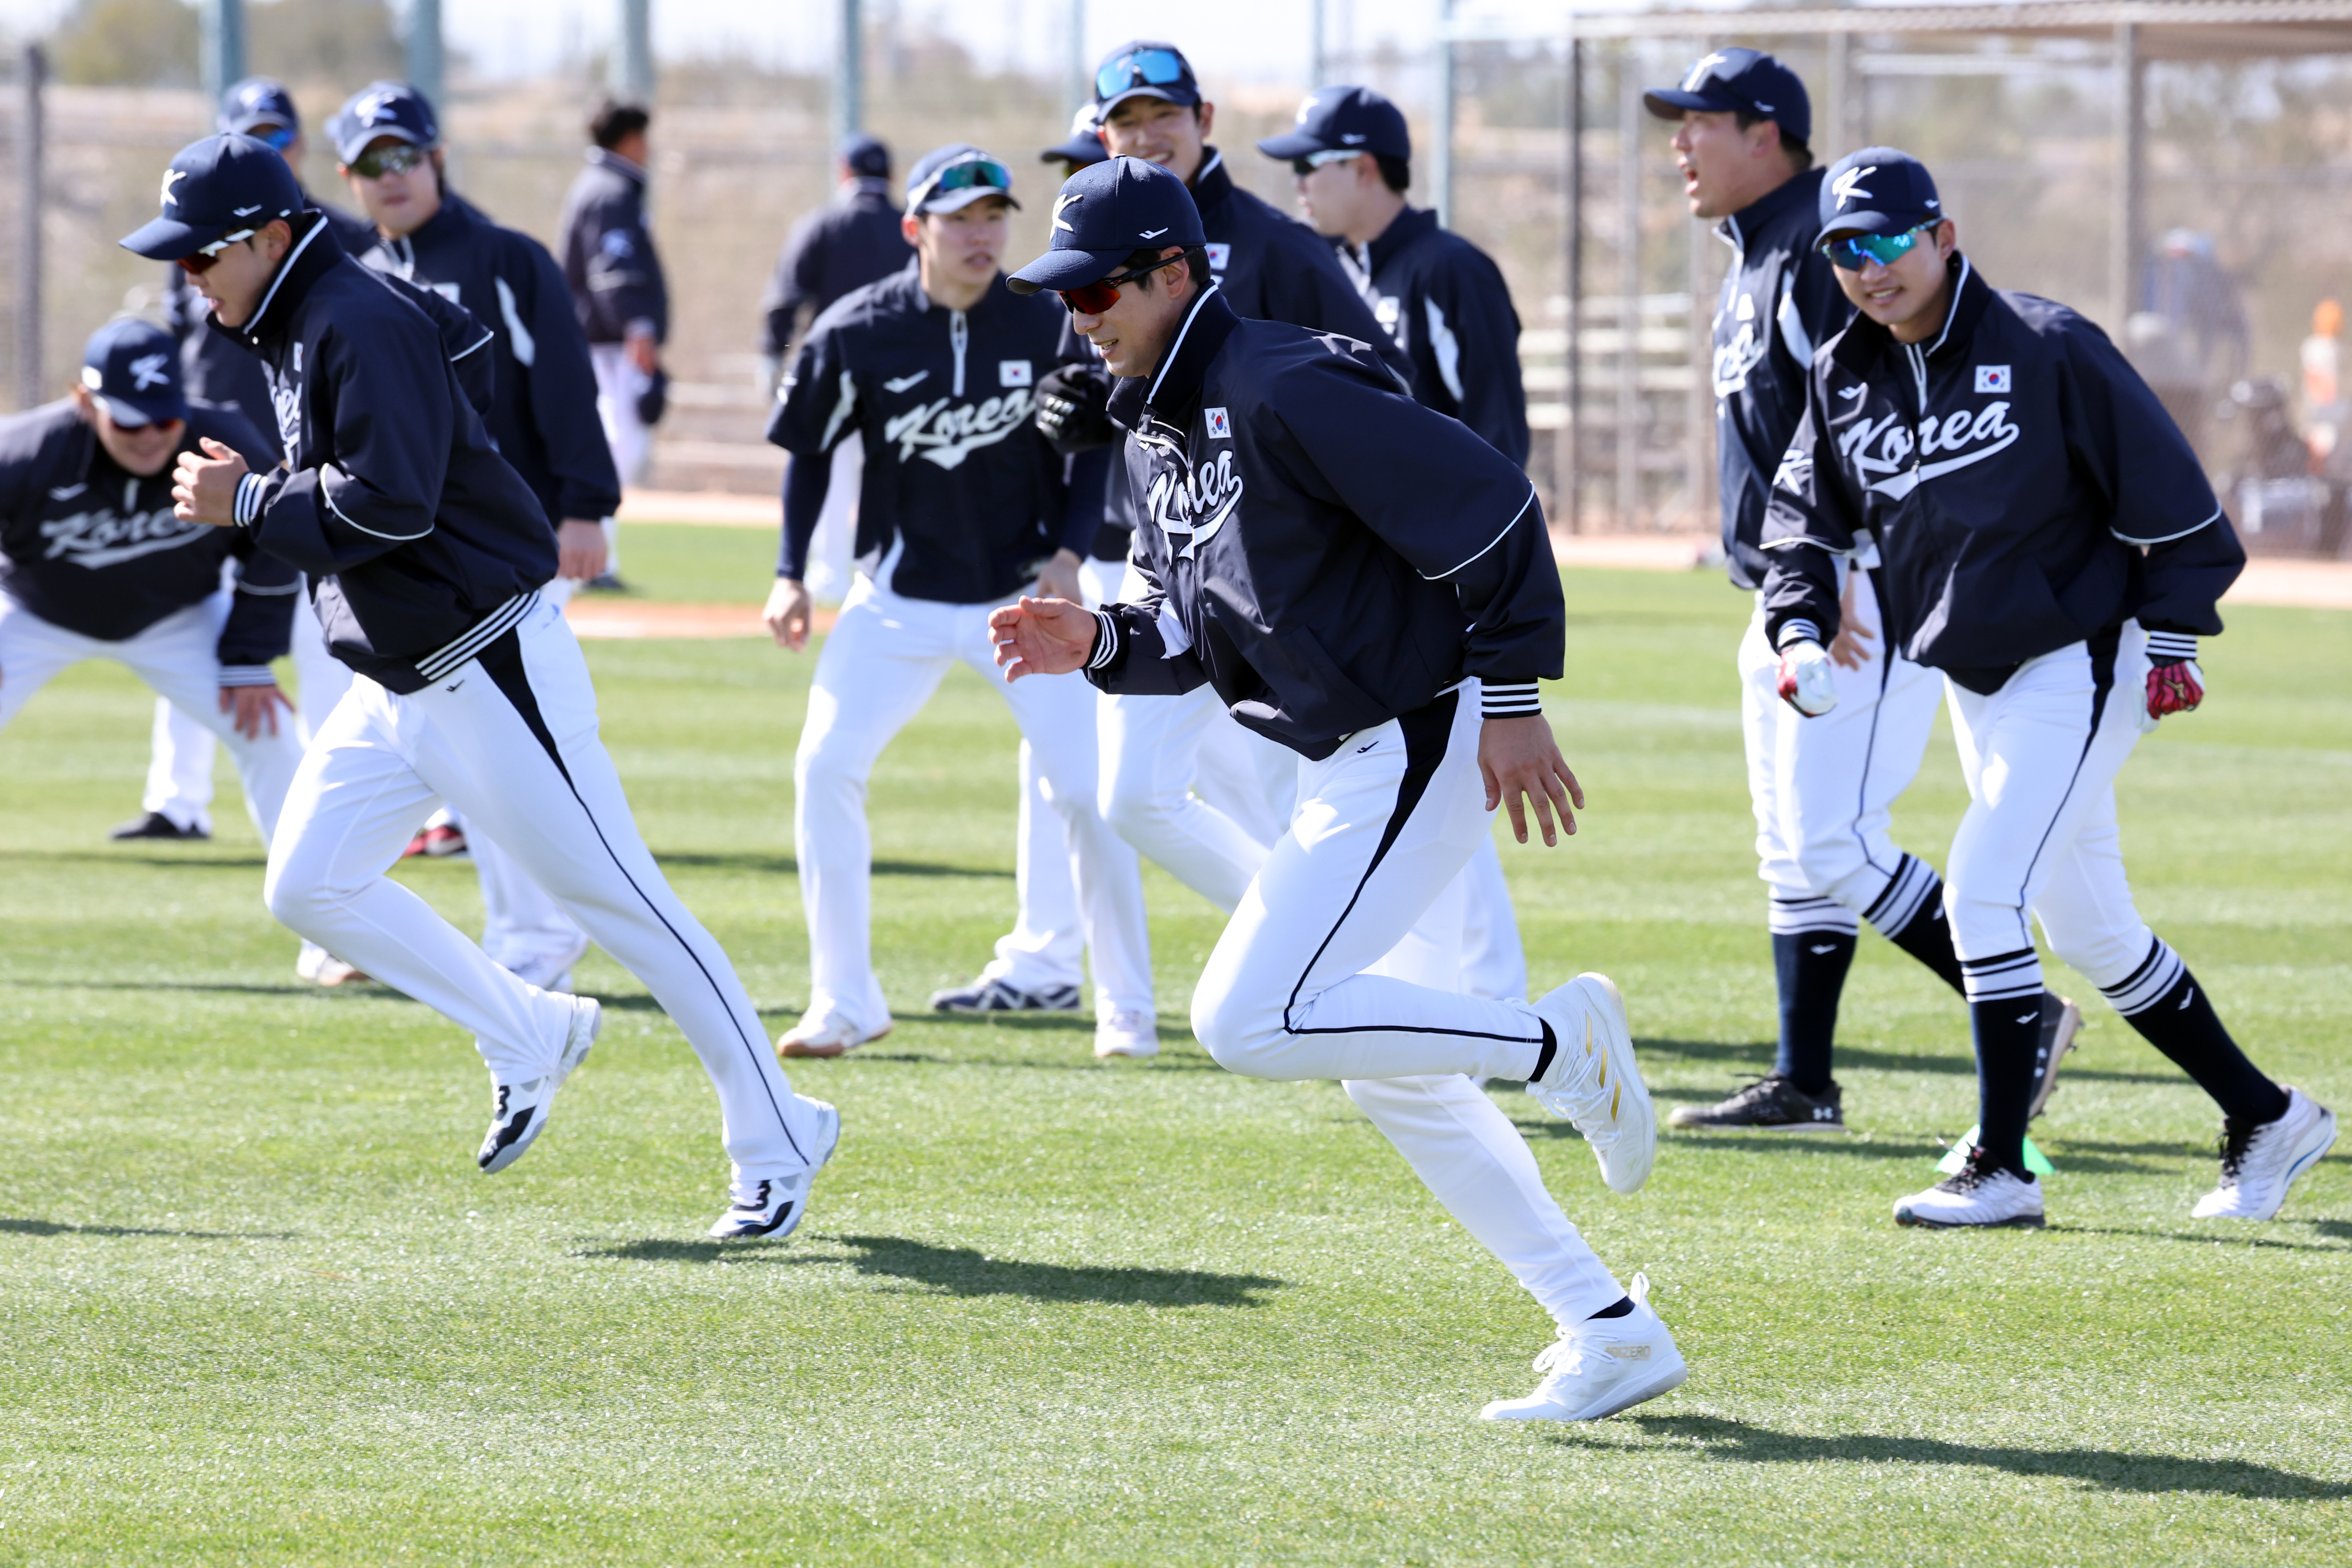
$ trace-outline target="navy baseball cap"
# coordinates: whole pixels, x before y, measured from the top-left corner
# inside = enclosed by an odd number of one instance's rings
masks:
[[[1101,142],[1098,130],[1100,120],[1098,108],[1090,101],[1078,110],[1073,119],[1069,137],[1066,142],[1042,151],[1040,160],[1045,162],[1063,160],[1076,167],[1084,167],[1105,161],[1108,155]]]
[[[1205,246],[1207,242],[1198,210],[1183,182],[1163,167],[1131,157],[1118,157],[1076,172],[1064,183],[1054,205],[1050,250],[1008,277],[1008,287],[1019,294],[1084,287],[1121,270],[1128,257],[1138,249]]]
[[[872,135],[860,132],[849,135],[839,145],[836,154],[839,163],[856,175],[887,179],[890,173],[890,154],[886,144]]]
[[[80,383],[103,405],[114,425],[138,428],[155,422],[187,418],[188,405],[181,384],[177,344],[165,330],[138,317],[125,317],[107,323],[87,341]]]
[[[1776,122],[1786,139],[1810,143],[1811,116],[1809,95],[1796,74],[1772,55],[1743,47],[1714,50],[1692,65],[1678,89],[1646,91],[1643,101],[1653,116],[1675,121],[1687,111],[1743,111]]]
[[[277,218],[291,218],[306,208],[302,192],[283,156],[268,143],[250,136],[225,133],[194,142],[176,154],[162,178],[162,215],[120,242],[128,250],[156,260],[176,261],[220,242],[246,237]]]
[[[378,138],[390,137],[428,150],[439,144],[437,119],[430,103],[415,87],[404,82],[380,80],[369,85],[344,103],[328,123],[328,132],[340,161],[347,166]]]
[[[1300,105],[1294,132],[1257,142],[1257,147],[1267,157],[1289,161],[1323,152],[1359,151],[1402,160],[1411,159],[1411,139],[1403,114],[1389,99],[1369,89],[1356,86],[1335,86],[1320,89]]]
[[[1819,198],[1820,229],[1824,239],[1845,235],[1900,234],[1945,218],[1935,182],[1923,163],[1897,149],[1883,146],[1862,149],[1841,159],[1825,174]]]
[[[1184,106],[1198,106],[1202,100],[1190,61],[1172,44],[1138,39],[1123,45],[1107,56],[1096,70],[1094,100],[1104,121],[1119,103],[1132,97],[1149,97]]]
[[[280,81],[266,77],[251,77],[236,83],[223,94],[216,124],[221,132],[249,134],[261,126],[279,126],[290,132],[299,132],[301,121],[289,89]]]
[[[924,155],[911,169],[907,186],[906,210],[910,214],[952,213],[989,196],[1001,197],[1016,209],[1019,205],[1011,195],[1012,174],[1003,163],[978,147],[959,143],[941,147]]]

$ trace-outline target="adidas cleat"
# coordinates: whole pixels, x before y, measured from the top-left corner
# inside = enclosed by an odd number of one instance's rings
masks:
[[[2018,1226],[2042,1226],[2044,1223],[2043,1194],[2037,1180],[1992,1164],[1980,1146],[1970,1148],[1959,1171],[1934,1186],[1896,1201],[1893,1215],[1898,1225],[1942,1228]]]
[[[766,1238],[782,1239],[797,1228],[803,1219],[814,1176],[828,1163],[839,1142],[841,1118],[835,1106],[806,1096],[800,1097],[816,1109],[819,1123],[818,1150],[813,1163],[796,1176],[739,1181],[730,1187],[730,1208],[709,1228],[709,1237],[719,1240]]]
[[[1021,989],[1002,979],[983,976],[968,985],[933,992],[929,1003],[934,1010],[955,1014],[987,1014],[1009,1012],[1071,1013],[1080,1010],[1084,999],[1080,987],[1073,984],[1050,985],[1033,991]]]
[[[2200,1200],[2193,1210],[2194,1217],[2268,1220],[2278,1215],[2294,1182],[2310,1170],[2333,1144],[2336,1131],[2335,1116],[2297,1089],[2289,1088],[2287,1111],[2273,1121],[2250,1125],[2226,1121],[2221,1147],[2221,1177],[2216,1188]]]
[[[586,1058],[602,1029],[602,1005],[593,998],[571,997],[572,1015],[565,1043],[551,1069],[540,1079],[514,1083],[494,1083],[494,1117],[478,1155],[478,1163],[485,1173],[498,1173],[520,1160],[546,1128],[555,1093]]]
[[[1550,1026],[1556,1049],[1541,1079],[1530,1080],[1526,1088],[1550,1113],[1570,1119],[1592,1147],[1607,1185],[1622,1194],[1638,1191],[1648,1178],[1656,1154],[1656,1125],[1651,1098],[1641,1078],[1621,994],[1607,976],[1587,973],[1534,1003],[1534,1011]]]
[[[1547,1374],[1536,1389],[1525,1398],[1491,1402],[1481,1410],[1482,1421],[1585,1421],[1603,1418],[1672,1390],[1685,1381],[1688,1370],[1667,1329],[1648,1304],[1647,1278],[1636,1274],[1630,1293],[1634,1310],[1622,1317],[1590,1319],[1568,1330],[1535,1359],[1535,1369]]]

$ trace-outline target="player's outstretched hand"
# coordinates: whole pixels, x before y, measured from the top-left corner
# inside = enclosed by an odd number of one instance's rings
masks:
[[[173,479],[174,514],[179,520],[219,526],[234,525],[236,491],[249,469],[244,458],[232,448],[208,437],[200,439],[201,452],[182,452],[177,460]]]
[[[556,533],[559,555],[558,577],[584,583],[604,574],[608,546],[600,522],[580,519],[566,519],[560,523]]]
[[[290,715],[294,706],[275,683],[267,685],[224,687],[219,690],[219,706],[221,712],[232,714],[235,730],[249,739],[259,740],[265,728],[272,737],[278,732],[278,709],[282,708]]]
[[[1067,673],[1082,668],[1092,655],[1100,626],[1094,613],[1067,599],[1024,596],[1016,604],[992,612],[989,620],[997,661],[1009,682],[1029,675]]]
[[[1570,808],[1584,809],[1585,800],[1580,785],[1557,746],[1548,721],[1540,713],[1509,718],[1489,718],[1483,721],[1479,745],[1479,763],[1486,788],[1486,809],[1491,813],[1499,804],[1507,807],[1517,843],[1525,844],[1529,840],[1523,797],[1531,802],[1547,847],[1557,847],[1559,831],[1572,836],[1578,828]]]
[[[775,582],[763,611],[763,619],[776,644],[796,653],[804,650],[810,632],[814,601],[803,582],[779,577]]]

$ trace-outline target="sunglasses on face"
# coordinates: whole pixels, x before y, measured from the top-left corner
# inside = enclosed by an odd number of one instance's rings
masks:
[[[1838,268],[1860,272],[1867,263],[1874,260],[1883,266],[1890,265],[1913,249],[1934,226],[1930,223],[1899,234],[1853,236],[1823,242],[1821,248]]]
[[[909,195],[908,211],[919,212],[925,201],[940,193],[982,189],[1009,193],[1013,178],[1005,166],[994,160],[975,158],[951,163],[935,172]]]
[[[427,151],[412,144],[401,143],[364,152],[347,166],[352,174],[372,180],[389,174],[405,174],[425,162],[428,156]]]
[[[1172,258],[1131,269],[1076,289],[1057,291],[1068,313],[1100,316],[1114,307],[1118,300],[1118,285],[1143,278],[1177,258]]]
[[[283,153],[296,139],[299,133],[293,127],[281,125],[266,125],[253,128],[247,134],[268,144],[274,150]]]
[[[222,253],[231,245],[249,240],[256,231],[247,230],[226,237],[202,247],[191,255],[179,258],[178,264],[190,275],[201,275],[210,270],[217,261]]]
[[[1115,58],[1099,68],[1096,79],[1097,100],[1107,100],[1133,87],[1168,87],[1181,82],[1188,74],[1183,60],[1171,50],[1155,48],[1133,51]]]
[[[1291,165],[1294,174],[1299,177],[1308,176],[1318,169],[1330,163],[1352,160],[1362,156],[1362,151],[1358,149],[1327,149],[1292,159]]]

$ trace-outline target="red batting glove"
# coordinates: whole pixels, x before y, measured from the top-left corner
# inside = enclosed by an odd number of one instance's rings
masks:
[[[2147,678],[2147,710],[2151,720],[2159,720],[2170,714],[2195,710],[2204,697],[2201,670],[2194,660],[2179,660],[2153,664]]]

